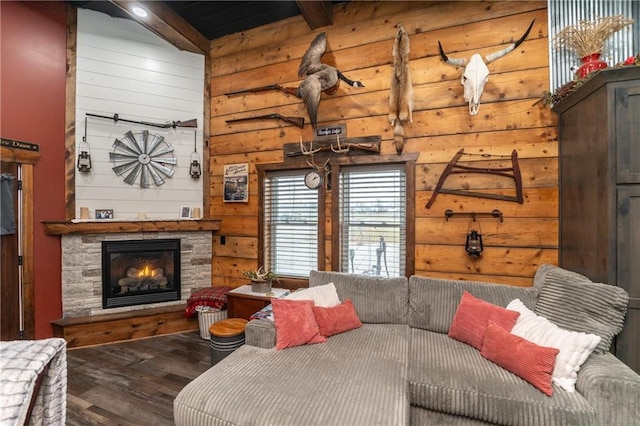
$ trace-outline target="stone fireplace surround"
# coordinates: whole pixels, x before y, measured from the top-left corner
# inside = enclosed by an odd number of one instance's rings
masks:
[[[45,231],[51,235],[61,235],[62,269],[62,302],[63,318],[99,315],[184,304],[193,288],[211,286],[212,231],[219,229],[219,221],[169,221],[168,222],[156,221],[128,222],[45,222]],[[148,240],[169,238],[181,240],[181,301],[166,302],[106,309],[102,309],[102,240]]]

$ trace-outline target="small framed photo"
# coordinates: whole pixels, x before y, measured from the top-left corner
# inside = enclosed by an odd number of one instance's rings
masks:
[[[95,212],[95,219],[113,219],[114,215],[113,213],[113,209],[96,209]]]
[[[180,218],[184,219],[188,219],[191,218],[191,207],[187,206],[182,206],[180,212]]]

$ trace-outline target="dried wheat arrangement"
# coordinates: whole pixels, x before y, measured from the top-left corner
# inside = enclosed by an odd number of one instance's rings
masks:
[[[616,32],[633,23],[635,21],[622,15],[617,15],[603,18],[597,17],[593,20],[580,20],[577,24],[568,26],[563,29],[554,37],[553,42],[554,48],[558,49],[565,48],[572,52],[574,52],[581,58],[594,53],[602,53],[607,39]]]

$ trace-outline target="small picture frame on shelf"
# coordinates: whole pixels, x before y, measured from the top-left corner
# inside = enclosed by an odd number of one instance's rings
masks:
[[[182,206],[180,212],[180,218],[183,219],[187,219],[191,218],[191,207],[187,206]]]
[[[114,216],[113,209],[96,209],[95,212],[95,219],[113,219]]]

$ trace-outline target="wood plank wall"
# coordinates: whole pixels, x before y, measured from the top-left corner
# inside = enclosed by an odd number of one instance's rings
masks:
[[[415,104],[412,127],[404,127],[407,138],[403,153],[420,152],[416,167],[416,274],[528,286],[541,263],[557,263],[558,227],[558,176],[556,116],[535,101],[549,88],[547,11],[545,2],[366,2],[335,5],[334,24],[311,32],[301,16],[212,41],[210,169],[210,216],[222,219],[221,229],[214,242],[212,285],[243,285],[242,271],[257,268],[258,238],[258,190],[255,164],[282,162],[282,144],[313,139],[310,124],[301,129],[273,120],[227,124],[224,120],[275,112],[308,118],[302,102],[297,97],[274,91],[228,97],[223,93],[276,83],[290,87],[298,86],[297,69],[303,54],[318,31],[327,31],[328,45],[323,61],[335,64],[349,78],[362,81],[366,88],[354,89],[343,84],[334,96],[323,95],[318,115],[319,125],[346,123],[349,137],[382,135],[382,154],[395,154],[392,131],[387,120],[393,40],[400,22],[410,34],[412,72]],[[430,210],[425,206],[446,164],[461,147],[466,153],[508,155],[516,148],[522,173],[524,204],[440,193]],[[460,81],[461,70],[442,63],[438,55],[438,39],[452,57],[468,57],[473,53],[489,54],[520,38],[533,18],[536,22],[526,41],[518,49],[489,65],[490,73],[478,115],[470,117]],[[504,214],[504,222],[488,218],[480,219],[485,248],[482,258],[474,261],[463,251],[469,218],[444,219],[447,208],[457,212],[488,212],[499,208]],[[223,203],[222,178],[224,164],[250,163],[249,203]],[[514,194],[513,180],[498,177],[467,174],[447,179],[445,188],[465,188],[498,194]],[[466,164],[502,165],[503,160],[464,156]],[[327,248],[331,227],[327,226]]]

